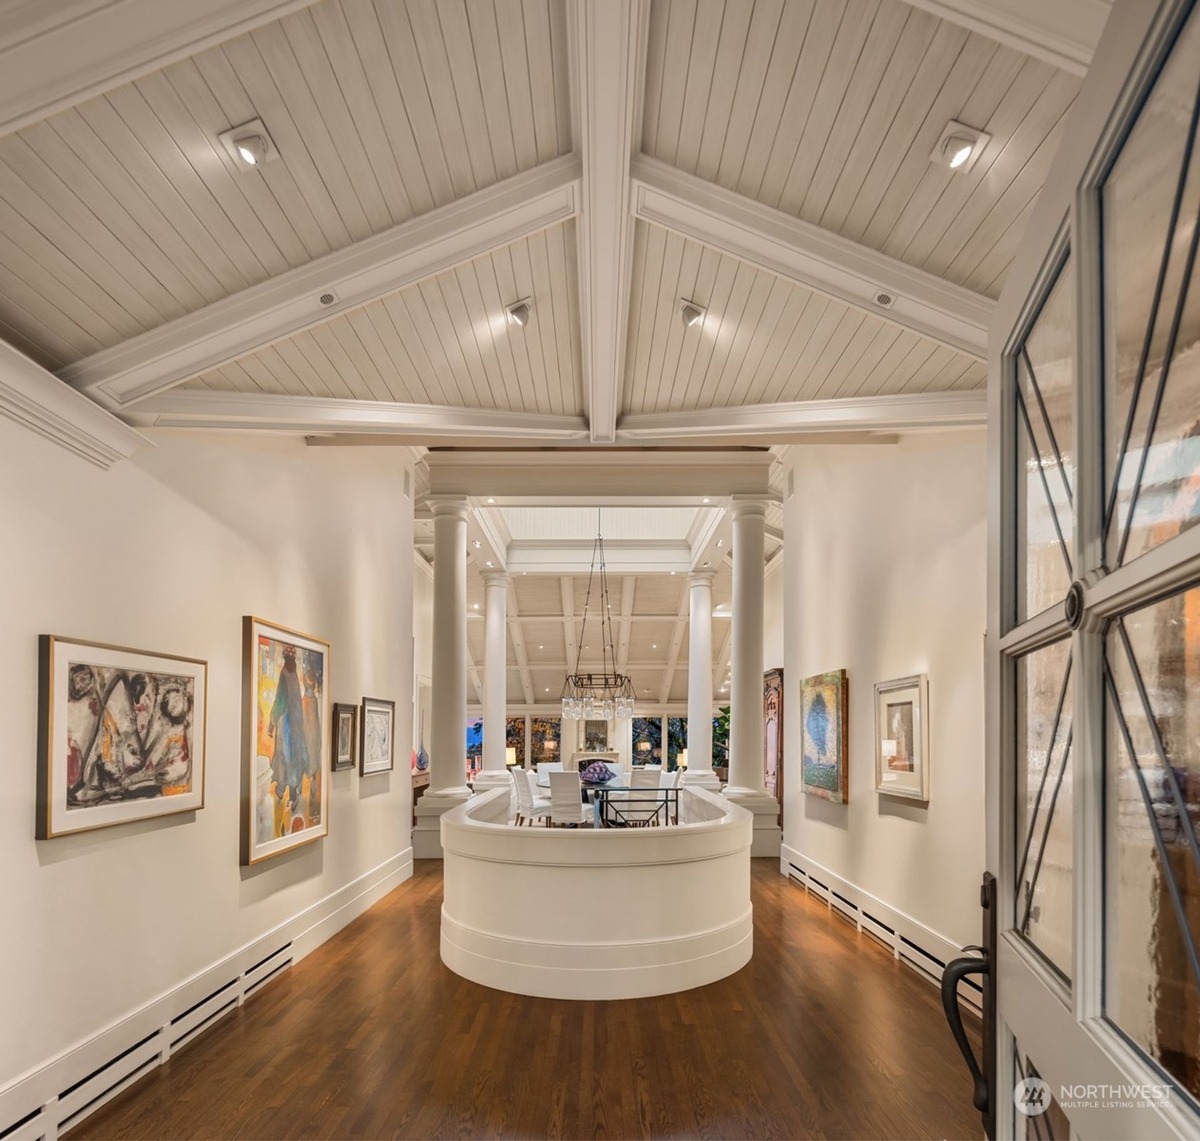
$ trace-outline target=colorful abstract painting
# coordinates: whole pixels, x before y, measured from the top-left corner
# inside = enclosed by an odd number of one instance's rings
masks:
[[[204,805],[204,741],[207,664],[202,661],[46,635],[41,638],[41,702],[37,830],[39,839],[157,816],[192,811]]]
[[[246,817],[244,823],[243,862],[252,864],[327,835],[329,745],[329,642],[251,617],[245,619],[245,664],[248,712],[247,717]]]
[[[848,799],[847,742],[848,702],[848,683],[846,670],[839,670],[803,679],[800,684],[802,765],[802,792],[838,803],[846,803]]]

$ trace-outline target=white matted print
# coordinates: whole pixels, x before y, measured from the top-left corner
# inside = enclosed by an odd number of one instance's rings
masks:
[[[930,782],[929,763],[928,678],[922,674],[875,684],[876,764],[876,790],[882,793],[926,802],[929,798]]]
[[[360,772],[362,776],[393,770],[394,762],[394,731],[395,701],[363,697],[360,723],[361,729]]]

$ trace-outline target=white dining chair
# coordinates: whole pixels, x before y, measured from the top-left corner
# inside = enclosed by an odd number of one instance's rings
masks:
[[[513,825],[518,827],[527,821],[531,826],[536,819],[546,817],[550,811],[550,802],[546,799],[534,796],[525,770],[515,768],[510,770],[516,804],[516,813]]]
[[[551,803],[549,820],[552,826],[568,826],[588,823],[592,816],[592,809],[582,802],[582,783],[578,773],[550,772]]]

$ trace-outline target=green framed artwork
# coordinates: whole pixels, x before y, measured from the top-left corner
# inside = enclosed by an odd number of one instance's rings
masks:
[[[845,669],[810,676],[800,682],[802,790],[804,794],[823,798],[836,803],[848,803],[847,731],[848,721],[848,679]]]

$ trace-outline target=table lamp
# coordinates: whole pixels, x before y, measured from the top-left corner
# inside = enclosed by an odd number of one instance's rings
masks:
[[[517,762],[516,747],[505,747],[505,754],[506,766],[514,766]]]
[[[677,756],[677,767],[681,769],[686,769],[688,765],[688,752],[687,748],[682,749]]]

